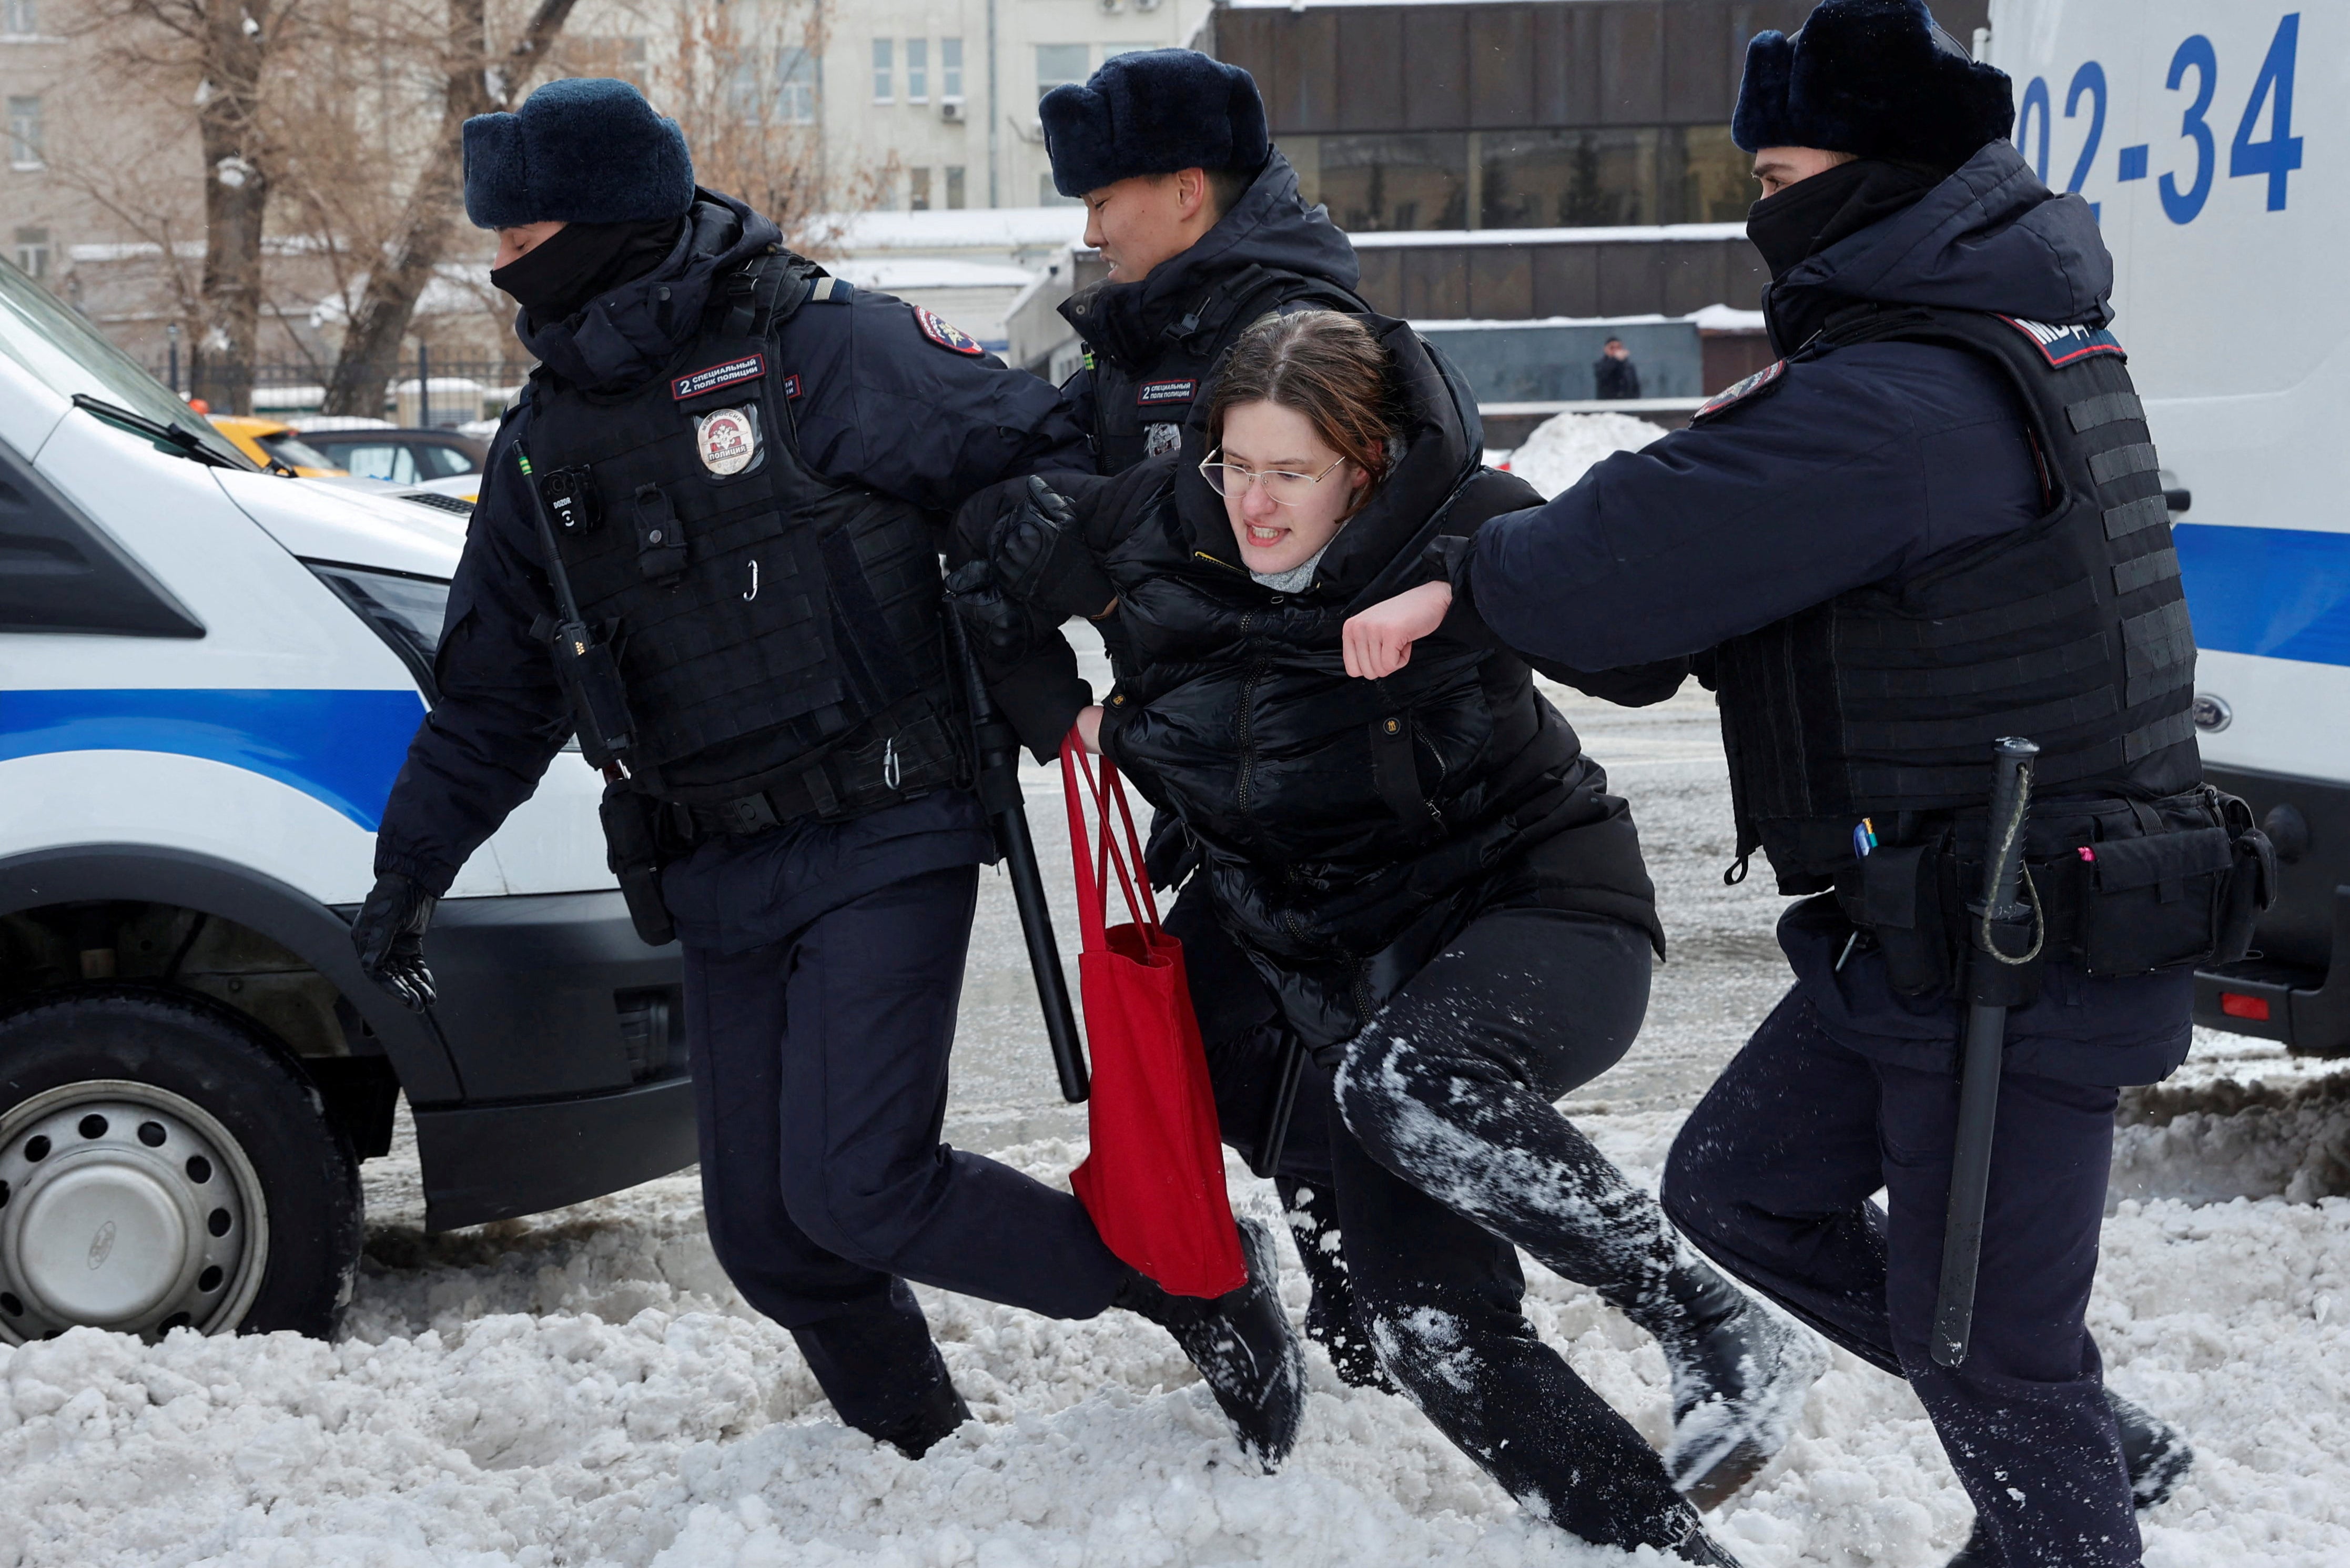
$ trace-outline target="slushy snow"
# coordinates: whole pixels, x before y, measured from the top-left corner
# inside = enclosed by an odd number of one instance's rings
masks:
[[[0,1353],[0,1564],[442,1568],[758,1568],[1277,1563],[1294,1566],[1625,1563],[1525,1517],[1399,1397],[1344,1387],[1313,1349],[1314,1391],[1297,1453],[1277,1477],[1253,1474],[1198,1380],[1163,1332],[1121,1313],[1072,1324],[925,1290],[919,1293],[978,1420],[918,1464],[837,1425],[785,1333],[749,1313],[713,1263],[687,1175],[550,1215],[431,1239],[413,1229],[413,1144],[369,1167],[372,1199],[396,1220],[375,1226],[348,1334],[338,1343],[174,1334],[158,1346],[88,1329]],[[2200,1462],[2146,1531],[2152,1568],[2333,1565],[2350,1560],[2350,1201],[2335,1196],[2350,1127],[2345,1078],[2312,1075],[2266,1091],[2243,1042],[2212,1036],[2226,1069],[2138,1096],[2116,1138],[2116,1197],[2093,1317],[2114,1384],[2185,1427]],[[1970,1512],[1907,1388],[1838,1352],[1786,1452],[1714,1523],[1752,1568],[1939,1565],[1964,1537]],[[1593,1296],[1528,1262],[1531,1314],[1544,1335],[1652,1440],[1666,1437],[1668,1383],[1656,1346]],[[1582,1115],[1580,1124],[1637,1180],[1652,1184],[1681,1112]],[[1003,1151],[1014,1165],[1057,1180],[1083,1148],[1055,1139]],[[1232,1168],[1242,1207],[1270,1216],[1271,1190]]]
[[[1577,483],[1588,469],[1616,452],[1639,450],[1668,433],[1661,426],[1633,416],[1615,412],[1567,413],[1557,414],[1535,428],[1510,457],[1510,469],[1549,499]]]

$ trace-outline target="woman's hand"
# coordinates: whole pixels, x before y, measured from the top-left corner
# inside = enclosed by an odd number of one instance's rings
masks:
[[[1081,743],[1089,754],[1100,755],[1099,732],[1105,711],[1100,704],[1096,704],[1082,708],[1074,722]]]
[[[1441,626],[1453,597],[1450,584],[1436,580],[1415,587],[1354,616],[1345,623],[1342,635],[1346,670],[1351,677],[1379,680],[1403,668],[1409,660],[1412,644],[1434,632]]]

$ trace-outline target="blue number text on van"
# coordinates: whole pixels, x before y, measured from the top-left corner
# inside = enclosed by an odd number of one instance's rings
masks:
[[[2290,173],[2303,167],[2303,139],[2291,132],[2301,13],[2282,16],[2245,102],[2228,155],[2228,178],[2267,178],[2265,211],[2281,212],[2287,208]],[[2170,92],[2194,94],[2182,109],[2178,134],[2192,164],[2160,174],[2157,190],[2165,214],[2174,224],[2189,224],[2203,212],[2219,165],[2216,135],[2208,119],[2221,75],[2217,49],[2210,38],[2199,33],[2183,39],[2170,58],[2164,86]],[[2083,98],[2090,99],[2085,134],[2065,190],[2081,193],[2095,166],[2106,127],[2108,89],[2102,63],[2090,59],[2075,69],[2066,92],[2063,114],[2069,120],[2080,118]],[[2014,131],[2017,147],[2027,152],[2042,180],[2049,178],[2054,104],[2046,78],[2034,77],[2025,88]],[[2152,172],[2152,144],[2140,143],[2118,149],[2116,178],[2125,183],[2147,180]],[[2101,214],[2101,203],[2092,202],[2092,214]],[[2255,140],[2265,119],[2267,135]]]

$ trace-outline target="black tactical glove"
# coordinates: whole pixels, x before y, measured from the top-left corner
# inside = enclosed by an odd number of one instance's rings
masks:
[[[385,872],[379,878],[353,921],[352,937],[362,971],[411,1009],[421,1013],[436,1001],[436,990],[421,952],[421,939],[438,899],[409,876]]]
[[[1095,618],[1107,611],[1118,593],[1085,544],[1069,499],[1055,493],[1041,476],[1030,475],[1024,500],[999,527],[992,560],[996,576],[1005,591],[1026,604],[1039,619],[1056,624],[1075,614]]]
[[[1021,662],[1052,628],[1039,625],[1039,617],[1001,587],[988,563],[973,561],[956,569],[944,582],[951,612],[957,615],[989,662],[1002,669]]]

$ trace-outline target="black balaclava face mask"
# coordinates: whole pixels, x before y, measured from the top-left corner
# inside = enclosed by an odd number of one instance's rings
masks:
[[[1812,255],[1910,206],[1949,175],[1950,171],[1890,160],[1856,159],[1797,182],[1755,203],[1749,213],[1748,234],[1766,263],[1774,282]]]
[[[493,284],[516,300],[536,327],[573,316],[599,292],[646,275],[666,259],[675,244],[683,219],[671,219],[610,223],[570,223],[513,262],[490,273]]]

